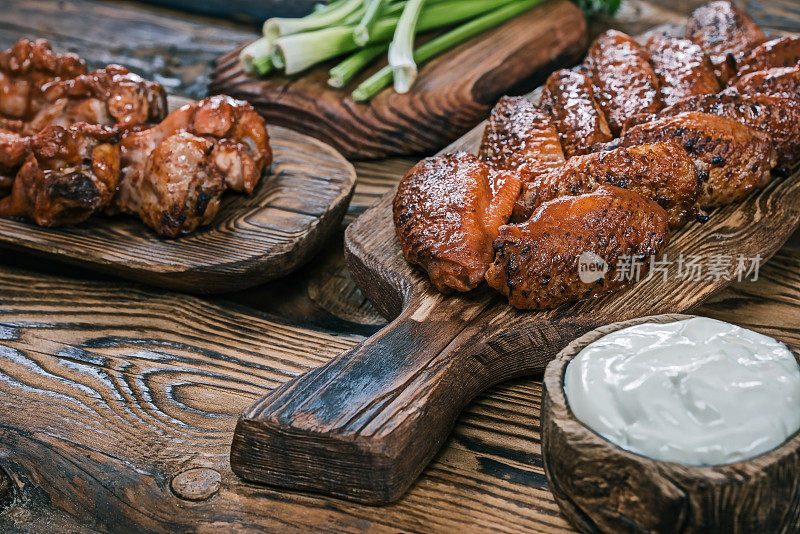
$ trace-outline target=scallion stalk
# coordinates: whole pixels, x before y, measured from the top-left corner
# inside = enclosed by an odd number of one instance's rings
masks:
[[[239,55],[239,59],[242,65],[243,70],[249,73],[267,74],[272,68],[271,54],[274,44],[274,40],[262,37],[242,49]]]
[[[364,46],[370,41],[370,33],[376,22],[378,17],[382,12],[387,4],[387,0],[365,0],[365,11],[360,21],[353,31],[353,40],[360,46]]]
[[[510,19],[532,8],[545,0],[518,0],[497,9],[448,32],[420,46],[414,53],[414,59],[416,63],[423,63],[428,60],[487,30],[497,26]],[[355,101],[367,101],[386,87],[392,82],[393,72],[391,66],[386,66],[362,83],[353,91],[352,96]]]
[[[379,56],[386,52],[388,47],[384,44],[376,44],[361,49],[329,70],[329,76],[328,85],[335,88],[342,88],[348,83],[361,71]]]
[[[281,18],[277,17],[269,19],[264,23],[263,32],[265,37],[275,39],[282,36],[291,35],[323,28],[339,23],[361,7],[363,0],[343,0],[313,13],[302,18]]]
[[[389,47],[388,54],[389,65],[392,69],[395,89],[399,93],[407,93],[417,76],[417,66],[414,60],[414,54],[413,47],[419,19],[425,0],[409,0],[399,20],[395,30],[393,39]]]

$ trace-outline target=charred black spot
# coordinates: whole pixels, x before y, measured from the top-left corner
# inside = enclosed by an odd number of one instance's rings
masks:
[[[197,215],[203,215],[207,208],[209,202],[212,197],[204,191],[200,191],[197,196],[196,211]]]
[[[710,176],[708,171],[699,171],[698,174],[698,183],[701,184],[706,183],[704,182],[708,181]]]
[[[712,166],[713,165],[718,165],[725,164],[726,161],[725,158],[718,156],[714,156],[711,161]]]
[[[49,175],[50,181],[47,187],[47,195],[50,197],[56,197],[86,204],[92,204],[97,198],[99,193],[91,178],[81,172],[75,171],[75,172],[64,174],[53,173]]]

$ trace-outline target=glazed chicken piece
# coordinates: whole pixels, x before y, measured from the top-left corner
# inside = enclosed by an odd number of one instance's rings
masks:
[[[709,57],[715,69],[716,74],[723,85],[735,74],[736,63],[754,48],[767,40],[766,36],[747,14],[727,1],[714,1],[701,6],[693,12],[687,24],[686,31],[686,38],[699,45]]]
[[[649,52],[651,64],[658,78],[662,103],[666,106],[674,103],[688,96],[709,94],[718,92],[721,88],[714,71],[712,64],[700,46],[688,40],[669,37],[662,35],[655,35],[648,40],[646,47]]]
[[[604,114],[594,97],[594,92],[591,80],[584,74],[566,69],[561,69],[550,75],[543,89],[540,105],[552,118],[559,133],[564,154],[567,158],[587,153],[591,146],[611,140],[612,136]]]
[[[766,133],[770,135],[778,155],[778,165],[787,165],[800,156],[800,101],[783,96],[775,96],[764,94],[750,94],[720,93],[687,98],[661,111],[660,116],[670,116],[685,112],[696,111],[725,117],[744,124],[749,127]]]
[[[611,185],[633,191],[656,202],[666,210],[670,227],[680,227],[694,216],[703,215],[696,204],[698,193],[698,175],[692,159],[680,145],[672,142],[666,142],[620,148],[571,158],[560,168],[523,185],[521,193],[515,205],[512,221],[519,222],[527,220],[540,205],[557,197],[593,192],[603,185]]]
[[[617,135],[628,125],[636,123],[661,109],[658,80],[648,61],[646,52],[628,35],[615,30],[609,30],[599,37],[592,45],[587,54],[586,63],[595,87],[594,96],[604,113],[612,134]]]
[[[26,127],[27,133],[32,134],[49,125],[67,126],[76,122],[81,122],[126,128],[159,121],[163,119],[167,111],[166,93],[160,84],[146,80],[118,65],[110,65],[105,68],[67,80],[50,83],[43,87],[44,98],[47,102]]]
[[[662,141],[674,141],[683,146],[695,163],[701,184],[698,201],[700,207],[706,209],[731,203],[742,199],[755,189],[762,187],[768,182],[771,169],[777,164],[777,155],[769,135],[728,118],[697,112],[686,112],[671,116],[660,117],[653,121],[635,126],[626,132],[623,138],[618,141],[621,146],[631,146]]]
[[[796,66],[800,61],[800,36],[786,36],[766,42],[756,47],[739,62],[737,64],[738,70],[737,75],[740,76],[754,72],[771,68],[790,67]]]
[[[0,217],[20,217],[32,220],[40,226],[53,226],[78,223],[104,208],[110,201],[116,189],[120,172],[120,165],[117,130],[102,126],[79,123],[66,128],[55,126],[46,128],[30,139],[29,152],[14,181],[11,194],[0,200]]]
[[[565,161],[557,130],[548,115],[524,97],[503,97],[493,109],[484,133],[478,156],[495,170],[519,171],[526,179],[556,167]]]
[[[0,114],[10,119],[29,120],[37,112],[44,103],[42,87],[49,83],[72,78],[86,72],[84,63],[77,55],[69,53],[60,55],[55,54],[46,40],[41,39],[32,42],[26,39],[20,39],[13,47],[0,53]]]
[[[667,213],[658,204],[631,191],[603,184],[595,191],[577,196],[560,197],[542,204],[524,224],[502,226],[493,246],[497,255],[485,275],[489,285],[508,297],[509,303],[516,308],[527,309],[553,308],[565,303],[586,298],[596,298],[636,281],[634,276],[629,276],[618,270],[618,265],[634,258],[643,264],[641,270],[645,272],[649,257],[658,254],[667,244],[670,236]],[[586,261],[587,257],[592,260],[600,257],[608,267],[608,273],[594,281],[584,282],[579,275],[579,262]]]
[[[30,145],[30,138],[10,130],[0,129],[0,196],[7,194],[11,188],[17,172],[24,161],[28,153]]]
[[[493,258],[492,242],[497,235],[499,227],[507,222],[520,187],[519,176],[514,172],[493,170],[476,156],[461,152],[424,159],[409,171],[400,183],[393,202],[394,221],[403,253],[408,261],[425,269],[435,286],[440,292],[468,291],[478,286]]]
[[[752,72],[737,79],[734,84],[725,91],[727,92],[737,92],[743,94],[747,94],[762,93],[772,95],[786,96],[797,100],[800,99],[800,63],[796,66],[790,67],[772,68],[760,71]]]
[[[171,113],[158,125],[149,129],[126,133],[121,143],[123,174],[112,210],[137,215],[150,227],[163,237],[175,237],[190,232],[211,220],[218,211],[221,193],[227,188],[251,194],[259,181],[264,167],[271,164],[272,156],[265,122],[249,104],[219,94],[182,107]]]

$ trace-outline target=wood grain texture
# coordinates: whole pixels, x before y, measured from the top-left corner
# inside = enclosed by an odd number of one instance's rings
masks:
[[[412,91],[402,96],[389,87],[367,103],[355,103],[349,95],[358,84],[383,65],[377,65],[340,91],[327,86],[329,64],[300,77],[271,76],[265,79],[254,78],[241,71],[236,50],[220,58],[212,77],[210,92],[226,94],[249,101],[272,123],[282,125],[325,141],[349,158],[369,158],[434,151],[454,140],[484,118],[499,97],[512,91],[529,90],[554,68],[574,63],[586,48],[586,23],[579,9],[567,0],[553,0],[539,6],[499,27],[469,41],[424,65]]]
[[[19,220],[0,219],[0,247],[32,252],[45,258],[72,263],[91,269],[159,286],[195,293],[216,293],[251,287],[285,275],[310,259],[320,246],[337,233],[353,192],[356,179],[354,168],[330,147],[318,141],[284,128],[269,126],[274,162],[252,195],[225,194],[217,217],[211,223],[186,236],[171,240],[162,239],[136,219],[129,217],[94,217],[79,225],[47,229]],[[187,101],[173,97],[170,105],[174,108]]]
[[[773,450],[748,460],[717,466],[693,466],[653,460],[625,450],[604,439],[577,420],[569,407],[564,390],[564,374],[570,361],[587,345],[617,330],[648,322],[669,323],[692,317],[684,315],[659,315],[610,324],[592,331],[569,344],[546,369],[541,424],[544,465],[550,487],[562,511],[576,528],[585,533],[602,532],[616,533],[663,532],[702,533],[795,532],[800,524],[800,492],[796,486],[800,474],[800,431]]]
[[[517,311],[486,287],[466,295],[444,297],[434,290],[425,274],[403,259],[392,220],[392,192],[347,228],[345,254],[354,279],[378,311],[393,322],[369,340],[320,369],[289,382],[245,411],[238,425],[230,456],[234,471],[246,479],[298,489],[317,491],[362,502],[387,503],[400,497],[440,447],[460,410],[477,394],[500,381],[527,374],[541,373],[549,361],[570,341],[597,326],[653,314],[684,312],[731,283],[736,262],[725,268],[725,276],[693,280],[679,276],[677,260],[682,253],[709,259],[722,256],[768,259],[785,243],[800,223],[800,169],[796,167],[790,178],[774,178],[768,186],[740,203],[715,210],[706,224],[694,222],[677,232],[663,253],[674,261],[667,271],[602,299],[569,304],[553,310],[536,312]],[[477,151],[481,125],[445,150]],[[338,458],[334,470],[330,466],[331,456]]]

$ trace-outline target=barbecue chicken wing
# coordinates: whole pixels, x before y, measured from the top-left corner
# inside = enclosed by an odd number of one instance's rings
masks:
[[[787,36],[766,42],[756,47],[739,62],[737,64],[738,70],[736,75],[741,76],[754,72],[771,68],[790,67],[796,66],[800,61],[800,36]]]
[[[660,100],[658,80],[647,58],[647,54],[630,36],[615,30],[610,30],[598,37],[587,53],[586,66],[591,74],[595,90],[594,95],[604,114],[612,133],[617,136],[627,125],[636,123],[640,120],[658,111],[660,107]]]
[[[30,219],[40,226],[52,226],[82,222],[105,207],[115,193],[120,173],[120,163],[117,131],[108,127],[79,123],[66,128],[55,126],[46,128],[30,139],[27,157],[16,175],[10,195],[0,200],[0,217],[21,217]]]
[[[20,39],[13,47],[0,53],[0,113],[7,118],[23,120],[30,120],[44,103],[42,87],[49,83],[72,78],[86,72],[84,63],[77,55],[69,53],[60,55],[55,54],[46,40],[41,39],[32,42],[26,39]]]
[[[598,297],[635,281],[618,270],[618,265],[634,257],[646,266],[649,257],[660,252],[669,240],[668,215],[658,204],[633,192],[604,184],[593,192],[577,196],[561,197],[542,204],[524,224],[502,226],[494,245],[496,257],[485,275],[489,285],[508,297],[509,303],[515,307],[525,309],[553,308],[569,301]],[[608,267],[608,272],[595,281],[584,282],[579,275],[579,261],[585,261],[587,254],[590,259],[601,258]]]
[[[800,63],[796,66],[792,67],[778,67],[749,73],[737,79],[734,84],[725,91],[728,92],[737,92],[743,94],[751,94],[760,93],[773,95],[786,96],[800,101]]]
[[[628,130],[619,142],[623,146],[631,146],[662,141],[674,141],[683,146],[693,160],[698,171],[701,184],[698,202],[702,209],[728,204],[742,199],[753,190],[764,186],[768,182],[771,169],[777,164],[777,155],[769,135],[724,117],[696,112],[686,112],[671,116],[660,117],[650,122],[638,125]]]
[[[660,116],[669,116],[694,111],[726,117],[771,135],[779,159],[779,165],[787,165],[800,156],[800,101],[783,96],[775,96],[764,94],[750,94],[720,93],[687,98],[661,111]]]
[[[559,133],[564,154],[568,158],[586,153],[591,146],[611,140],[612,136],[604,114],[594,97],[594,91],[591,80],[583,74],[566,69],[561,69],[550,75],[543,89],[540,105],[552,118]]]
[[[251,194],[255,188],[265,167],[271,163],[272,157],[266,125],[249,104],[219,94],[182,107],[168,115],[160,124],[149,129],[127,133],[121,143],[123,172],[113,210],[136,215],[163,237],[175,237],[190,232],[211,220],[217,212],[222,192],[227,188]]]
[[[721,88],[710,61],[700,46],[688,40],[673,38],[661,35],[655,35],[648,40],[646,47],[650,55],[650,61],[659,81],[661,99],[664,106],[670,105],[686,97],[694,95],[701,95],[718,92]]]
[[[493,109],[486,127],[478,155],[491,167],[496,170],[519,171],[525,179],[554,168],[564,162],[564,156],[561,146],[558,132],[547,114],[524,97],[503,97]]]
[[[558,197],[592,192],[603,185],[611,185],[630,190],[655,201],[667,211],[670,227],[679,227],[700,212],[696,204],[698,193],[698,175],[692,160],[682,147],[672,142],[626,147],[574,157],[569,160],[560,168],[523,185],[521,193],[516,202],[512,220],[516,222],[526,221],[541,204]]]
[[[716,1],[702,5],[693,12],[686,27],[686,37],[703,48],[714,66],[716,74],[721,83],[725,84],[735,73],[736,63],[754,48],[767,40],[761,29],[752,21],[748,15],[727,1]]]
[[[493,257],[492,243],[501,225],[507,222],[520,187],[519,177],[514,172],[493,170],[474,155],[460,152],[424,159],[409,171],[400,183],[393,202],[394,221],[403,253],[408,261],[425,269],[436,288],[443,293],[473,290],[481,281]]]
[[[32,134],[49,125],[67,126],[76,122],[84,122],[125,128],[159,121],[165,117],[167,107],[165,91],[160,84],[146,80],[118,65],[110,65],[105,68],[67,80],[59,81],[48,84],[43,88],[44,97],[47,102],[26,127],[27,132]]]
[[[2,196],[10,190],[17,172],[24,161],[28,153],[30,145],[30,138],[22,135],[14,131],[0,129],[0,196]]]

